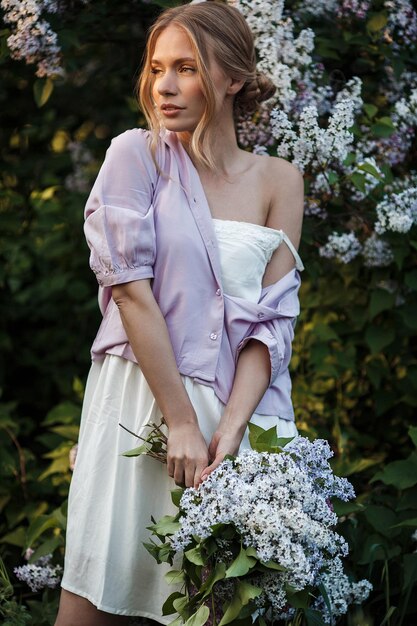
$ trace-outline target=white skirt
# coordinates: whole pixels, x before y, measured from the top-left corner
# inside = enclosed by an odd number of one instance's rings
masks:
[[[166,466],[148,457],[126,458],[120,454],[138,445],[137,440],[119,426],[119,422],[138,435],[147,433],[146,424],[151,422],[160,423],[161,415],[151,391],[138,365],[116,356],[107,355],[102,362],[93,362],[88,378],[81,421],[78,453],[70,489],[65,564],[62,587],[89,600],[100,610],[119,615],[147,617],[167,625],[174,617],[162,617],[161,607],[174,588],[165,584],[164,575],[170,568],[164,564],[158,565],[143,546],[143,542],[149,541],[150,533],[146,528],[151,522],[151,515],[156,519],[177,512],[171,501],[170,490],[176,487],[174,482],[167,474]],[[197,414],[202,433],[209,444],[225,406],[217,397],[211,387],[197,383],[190,377],[182,376],[183,383]],[[279,436],[290,437],[298,434],[294,423],[277,417],[254,414],[250,420],[266,429],[277,425]],[[250,447],[246,432],[240,450]]]

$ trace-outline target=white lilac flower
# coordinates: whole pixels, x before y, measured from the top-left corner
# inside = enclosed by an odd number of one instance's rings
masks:
[[[88,166],[91,162],[93,158],[91,153],[82,142],[76,141],[72,141],[68,143],[67,148],[69,150],[73,167],[73,172],[66,177],[65,182],[65,187],[69,190],[84,193],[88,191],[91,182],[88,173]]]
[[[63,70],[60,65],[60,59],[61,53],[56,33],[51,28],[49,23],[42,17],[43,13],[58,13],[58,2],[51,0],[1,0],[0,6],[4,11],[4,21],[11,25],[12,32],[7,41],[13,59],[24,60],[29,64],[37,63],[36,75],[40,77],[48,76],[55,77],[63,74]]]
[[[341,262],[347,264],[353,260],[361,251],[362,247],[356,236],[353,232],[341,234],[333,232],[328,238],[326,244],[319,249],[320,256],[331,259],[335,258]]]
[[[54,588],[58,586],[60,582],[62,573],[62,567],[59,565],[55,565],[51,564],[52,555],[48,555],[40,558],[34,563],[14,568],[14,573],[19,580],[26,583],[34,593],[46,588]],[[30,553],[28,558],[30,558]]]
[[[338,6],[339,0],[315,0],[313,3],[307,0],[303,0],[298,3],[298,7],[297,9],[300,14],[304,13],[316,17],[331,16],[335,13]]]
[[[389,243],[378,237],[376,233],[373,233],[363,244],[362,253],[365,266],[370,267],[384,267],[390,265],[394,259],[393,253],[389,244]]]
[[[417,187],[415,186],[404,190],[404,191],[388,195],[376,206],[377,220],[374,231],[378,234],[382,234],[388,231],[403,233],[407,233],[417,220]]]
[[[386,39],[394,44],[394,48],[398,49],[400,45],[410,46],[414,45],[417,40],[417,14],[410,0],[385,0],[384,7],[389,11],[386,35]]]
[[[364,20],[367,16],[367,14],[371,4],[370,0],[341,0],[338,4],[336,14],[339,19],[346,19],[355,18],[360,20]]]
[[[353,100],[344,99],[335,104],[328,121],[327,128],[321,128],[318,121],[318,111],[314,105],[306,107],[301,113],[298,123],[292,123],[285,111],[274,109],[271,113],[271,128],[273,135],[278,141],[277,155],[289,159],[302,171],[309,167],[322,170],[331,163],[342,163],[349,152],[349,148],[353,141],[353,135],[350,129],[355,121],[353,113],[355,104]]]
[[[346,82],[345,86],[336,94],[335,102],[340,102],[344,100],[353,100],[353,109],[356,113],[361,110],[363,105],[363,100],[361,96],[363,83],[359,77],[354,76]]]
[[[319,204],[317,200],[309,196],[306,195],[304,205],[304,215],[307,217],[315,217],[324,220],[328,218],[328,212]]]
[[[286,452],[281,454],[270,454],[246,451],[235,460],[225,460],[197,490],[192,488],[185,490],[180,506],[181,512],[181,528],[172,536],[172,544],[175,550],[181,550],[187,547],[194,537],[206,538],[210,536],[212,526],[221,523],[234,525],[241,537],[244,546],[255,548],[260,559],[266,562],[272,560],[286,568],[285,581],[297,590],[314,583],[320,569],[328,558],[347,555],[347,543],[332,528],[338,520],[329,503],[329,498],[335,496],[344,499],[353,497],[353,489],[347,481],[332,474],[328,461],[332,453],[327,443],[322,440],[311,442],[299,436],[286,447]]]
[[[373,588],[371,583],[366,580],[362,580],[356,583],[349,581],[349,578],[344,574],[342,562],[337,556],[336,558],[328,562],[327,567],[319,576],[320,581],[324,586],[330,601],[332,616],[331,618],[323,598],[321,597],[315,602],[312,608],[321,611],[326,624],[336,624],[336,618],[346,613],[348,609],[349,604],[360,604],[367,599]]]

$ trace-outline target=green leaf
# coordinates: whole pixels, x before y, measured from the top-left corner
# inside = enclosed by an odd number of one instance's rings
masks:
[[[371,119],[375,116],[378,111],[378,107],[372,104],[365,103],[363,106],[363,108],[367,116]]]
[[[237,579],[235,593],[232,600],[228,605],[224,614],[218,626],[224,626],[237,619],[243,607],[247,605],[252,600],[257,597],[262,593],[262,589],[254,586],[244,581],[238,580]]]
[[[152,443],[148,442],[146,442],[140,446],[122,453],[121,456],[130,457],[135,457],[146,454],[152,449]]]
[[[372,325],[367,328],[365,332],[365,340],[371,350],[371,354],[377,354],[384,348],[393,342],[396,336],[395,329],[391,327],[386,328],[386,327]]]
[[[27,530],[26,543],[26,547],[32,547],[38,537],[42,535],[45,531],[51,528],[55,528],[59,526],[57,519],[54,515],[41,515],[32,522]]]
[[[277,437],[276,426],[266,430],[250,422],[248,423],[249,430],[249,441],[252,448],[253,449],[259,452],[278,452],[278,435]]]
[[[334,511],[339,518],[343,516],[349,515],[349,514],[364,510],[364,506],[357,502],[345,502],[340,500],[334,499],[336,500],[332,500]]]
[[[374,13],[367,22],[366,26],[369,31],[375,33],[380,31],[386,26],[388,19],[387,14],[382,12]]]
[[[22,548],[26,547],[26,531],[24,527],[19,527],[6,534],[0,539],[0,543],[6,543],[17,546]]]
[[[183,571],[181,570],[171,570],[164,575],[165,581],[166,579],[167,584],[171,585],[172,584],[180,584],[184,582],[185,582],[185,576]]]
[[[403,560],[404,572],[404,576],[403,589],[414,586],[417,581],[417,553],[413,553],[404,555]]]
[[[307,607],[304,611],[304,615],[306,619],[307,626],[324,626],[324,622],[321,616],[321,613],[312,609],[308,608]]]
[[[330,622],[333,621],[332,618],[332,609],[330,599],[327,592],[325,585],[321,582],[318,588],[322,596],[329,613]]]
[[[56,406],[48,412],[45,419],[42,423],[43,425],[58,424],[73,424],[79,422],[80,416],[80,407],[73,403],[69,402],[65,402]]]
[[[181,498],[184,492],[184,488],[178,488],[171,491],[171,499],[174,505],[178,507],[179,509]]]
[[[170,535],[175,533],[181,526],[179,521],[177,521],[175,516],[166,515],[161,518],[158,522],[147,527],[154,534],[162,536]]]
[[[241,549],[238,555],[228,568],[226,571],[226,578],[239,577],[243,576],[256,564],[257,560],[253,557],[247,555],[245,548],[241,547]]]
[[[372,319],[381,312],[385,310],[393,308],[395,304],[395,295],[383,289],[375,289],[371,294],[369,306],[369,315],[370,319]]]
[[[404,281],[406,285],[406,286],[415,291],[417,291],[417,269],[413,269],[405,274]]]
[[[225,578],[226,570],[226,566],[224,562],[218,562],[208,577],[200,588],[199,593],[202,593],[202,598],[206,597],[210,594],[215,583]]]
[[[286,569],[288,569],[273,561],[269,561],[265,562],[261,562],[261,565],[269,569],[275,570],[278,571],[286,571]]]
[[[397,609],[397,607],[391,606],[388,610],[383,620],[380,625],[381,626],[385,626],[385,624],[387,624],[394,613]]]
[[[397,520],[396,514],[389,508],[379,505],[369,505],[365,510],[365,517],[374,529],[383,535],[388,537],[390,536],[394,536],[400,532],[392,528]]]
[[[383,177],[379,171],[372,164],[365,162],[358,166],[358,170],[364,171],[370,174],[375,178],[379,180],[383,180]]]
[[[350,176],[350,178],[355,187],[359,190],[364,193],[366,193],[366,179],[364,175],[357,172],[353,172]]]
[[[413,452],[407,459],[393,462],[388,464],[382,471],[377,473],[371,480],[371,483],[379,480],[388,485],[393,485],[399,489],[405,489],[414,486],[417,482],[417,452]]]
[[[377,137],[385,138],[390,136],[394,133],[395,129],[392,127],[379,121],[377,122],[371,126],[371,132]]]
[[[397,524],[393,525],[394,529],[396,527],[413,527],[417,528],[417,518],[412,518],[403,521]]]
[[[187,619],[189,615],[189,610],[188,612],[190,602],[188,597],[182,593],[181,597],[179,597],[173,600],[173,608],[184,618],[182,619]]]
[[[53,91],[54,86],[53,81],[49,78],[45,79],[39,79],[35,81],[33,89],[34,89],[34,96],[36,104],[39,108],[43,106],[49,99]]]
[[[53,432],[62,436],[63,437],[72,441],[77,441],[79,433],[79,425],[58,425],[60,426],[55,426],[50,429]]]
[[[36,549],[29,560],[30,563],[34,563],[41,557],[45,556],[49,554],[53,554],[55,550],[59,547],[64,545],[64,541],[63,536],[57,535],[47,540],[40,545]]]
[[[175,591],[167,598],[162,607],[162,615],[167,616],[165,615],[170,615],[176,613],[177,611],[173,604],[174,601],[180,598],[187,597],[179,591]]]
[[[185,626],[203,626],[209,618],[210,611],[208,607],[203,604],[197,611],[194,615],[193,615],[185,622]]]
[[[289,603],[293,608],[297,608],[306,609],[308,606],[310,599],[310,594],[308,589],[304,589],[301,591],[295,592],[287,591],[287,598]]]
[[[204,565],[205,563],[202,553],[201,545],[196,546],[196,547],[186,551],[184,554],[187,560],[196,565]]]
[[[410,426],[408,430],[408,433],[412,440],[414,445],[417,447],[417,427],[415,426]]]

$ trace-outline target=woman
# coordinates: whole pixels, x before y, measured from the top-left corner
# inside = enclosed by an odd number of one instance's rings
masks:
[[[164,567],[156,563],[143,547],[151,515],[157,518],[172,511],[169,491],[177,485],[196,486],[228,455],[248,445],[246,427],[249,419],[265,427],[277,426],[281,436],[295,436],[288,369],[294,321],[297,314],[300,260],[295,247],[299,244],[303,207],[303,182],[297,170],[281,159],[260,157],[238,148],[234,125],[237,112],[255,110],[257,103],[274,93],[270,81],[256,72],[253,39],[245,20],[236,9],[214,1],[168,9],[160,16],[150,32],[140,84],[140,101],[152,131],[130,130],[114,139],[87,203],[85,232],[91,251],[90,264],[98,279],[103,320],[92,349],[93,363],[86,388],[78,456],[70,493],[66,559],[58,626],[118,624],[125,616],[142,615],[166,624],[171,618],[162,617],[161,607],[170,590],[163,581]],[[148,458],[128,459],[119,455],[136,443],[118,423],[140,434],[148,422],[158,422],[163,414],[168,430],[168,467]]]

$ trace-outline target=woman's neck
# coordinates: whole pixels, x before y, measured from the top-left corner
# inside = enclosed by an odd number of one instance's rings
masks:
[[[237,167],[237,162],[242,153],[238,145],[232,116],[219,115],[213,123],[213,129],[211,135],[212,139],[210,145],[212,157],[216,165],[216,170],[226,176],[233,174]],[[189,147],[192,137],[192,133],[179,133],[180,140],[187,152],[190,153]],[[199,172],[204,168],[198,164],[194,164]]]

